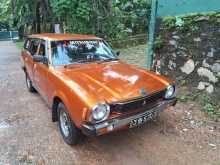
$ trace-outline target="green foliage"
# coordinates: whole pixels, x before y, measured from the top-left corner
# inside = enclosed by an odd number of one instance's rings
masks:
[[[1,8],[5,8],[6,4],[4,3],[4,7],[0,6],[0,10],[4,12],[6,20],[13,13],[13,25],[18,27],[21,33],[31,26],[33,33],[38,32],[39,26],[41,26],[41,28],[45,28],[44,24],[49,22],[54,24],[55,22],[62,23],[65,27],[65,31],[72,33],[83,33],[96,34],[102,37],[105,37],[109,39],[116,39],[123,38],[131,34],[135,34],[142,33],[146,32],[147,28],[147,18],[149,14],[150,10],[150,0],[83,0],[6,0],[3,2],[14,3],[14,7],[6,8],[7,12],[1,10]]]
[[[178,100],[181,102],[195,101],[199,96],[201,94],[198,92],[193,92],[195,93],[190,93],[192,94],[178,96]]]
[[[199,16],[208,16],[212,17],[213,20],[216,20],[213,18],[218,18],[220,17],[220,13],[213,12],[215,13],[201,14],[190,14],[179,17],[173,17],[169,16],[164,18],[163,21],[162,25],[162,29],[167,30],[174,28],[179,31],[184,32],[191,30],[193,32],[195,32],[199,30],[199,28],[200,27],[196,26],[196,22],[195,18]]]
[[[169,16],[171,17],[165,17],[163,20],[163,24],[164,28],[169,29],[177,27],[176,26],[176,18],[174,17]]]
[[[11,13],[10,15],[11,7],[10,0],[0,0],[0,29],[4,28],[2,29],[8,28],[8,27],[11,22]]]
[[[160,35],[157,37],[156,38],[154,42],[154,45],[155,49],[161,49],[163,45],[163,41],[161,35]]]
[[[112,40],[123,39],[130,35],[133,35],[147,32],[148,17],[150,12],[150,0],[90,0],[92,1],[84,0],[0,0],[2,2],[0,5],[0,20],[8,21],[10,17],[12,22],[6,22],[12,26],[17,27],[21,35],[24,34],[36,33],[45,32],[52,32],[47,30],[47,25],[49,22],[50,30],[54,22],[55,23],[61,23],[66,31],[70,33],[93,34],[97,35],[104,38],[108,38],[108,40]]]
[[[205,103],[203,107],[203,111],[209,115],[209,116],[213,116],[214,112],[214,108],[212,104],[208,103]]]
[[[0,0],[0,20],[2,21],[6,21],[10,16],[10,11],[11,7],[10,4],[10,0]]]
[[[17,47],[21,49],[23,49],[24,45],[24,41],[20,40],[21,41],[16,42]]]
[[[206,94],[203,94],[203,111],[210,117],[216,119],[216,118],[220,118],[220,103],[215,101],[213,98]]]
[[[218,101],[214,100],[215,99],[206,93],[204,93],[197,91],[199,92],[195,92],[191,94],[178,96],[178,101],[186,103],[186,102],[191,101],[201,101],[202,105],[202,109],[203,111],[204,112],[211,118],[215,119],[220,118],[220,103]]]
[[[198,28],[195,23],[194,18],[195,17],[189,16],[187,17],[182,18],[182,19],[184,22],[183,26],[179,27],[179,30],[183,32],[187,31],[191,29],[193,31],[197,31],[198,29]]]
[[[216,76],[219,81],[220,81],[220,74],[219,74]]]
[[[14,12],[17,14],[15,15],[14,16],[14,21],[16,24],[18,28],[25,25],[26,24],[32,24],[36,19],[36,9],[37,4],[35,0],[17,0],[16,4],[16,8]]]
[[[96,34],[103,37],[108,37],[109,39],[113,39],[123,38],[130,34],[134,34],[141,33],[146,31],[147,20],[147,16],[149,12],[150,3],[146,0],[129,0],[131,1],[125,0],[110,1],[102,0],[92,0],[92,2],[85,0],[51,0],[52,7],[58,21],[64,22],[66,25],[66,31],[74,33],[85,33]]]
[[[183,79],[175,82],[178,84],[176,85],[183,86],[187,85],[187,80]]]

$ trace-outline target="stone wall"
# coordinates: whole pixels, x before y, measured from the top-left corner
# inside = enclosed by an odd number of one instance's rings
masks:
[[[218,96],[220,98],[220,13],[214,13],[207,15],[193,15],[182,17],[173,17],[165,18],[162,22],[160,26],[160,30],[156,38],[154,46],[155,54],[154,69],[164,75],[176,80],[177,84],[182,85],[186,85],[202,91],[206,91],[210,94]]]

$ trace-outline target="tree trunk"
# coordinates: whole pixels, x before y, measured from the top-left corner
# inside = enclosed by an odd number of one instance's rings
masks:
[[[12,10],[11,12],[13,13],[11,13],[13,17],[13,26],[17,25],[16,24],[16,19],[15,21],[16,15],[16,6],[17,0],[11,0],[11,4]]]
[[[41,33],[41,15],[40,10],[41,4],[39,1],[36,7],[36,33]]]
[[[111,18],[113,15],[113,9],[111,8],[113,8],[112,4],[112,0],[108,0],[107,6],[108,12],[108,14]]]

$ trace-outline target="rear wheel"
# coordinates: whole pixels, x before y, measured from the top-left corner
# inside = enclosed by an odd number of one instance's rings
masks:
[[[75,145],[80,142],[79,141],[81,136],[81,132],[80,131],[75,125],[70,118],[70,117],[63,103],[59,103],[58,107],[57,111],[58,109],[59,126],[60,131],[65,142],[70,145]]]
[[[33,87],[32,82],[27,74],[26,75],[26,85],[28,89],[28,91],[34,93],[32,92],[36,92],[35,88]]]

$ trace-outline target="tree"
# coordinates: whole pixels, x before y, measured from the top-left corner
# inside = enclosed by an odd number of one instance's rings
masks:
[[[13,26],[15,26],[19,29],[20,33],[36,33],[47,32],[51,30],[47,28],[48,24],[52,26],[54,22],[58,22],[65,25],[67,32],[76,33],[83,33],[98,34],[99,36],[111,38],[124,38],[125,36],[146,32],[147,20],[147,16],[149,13],[149,9],[148,11],[150,5],[149,0],[90,0],[92,1],[84,0],[0,0],[5,2],[0,5],[4,5],[4,7],[0,6],[0,9],[5,8],[0,13],[4,14],[0,18],[6,20],[12,15],[13,21]]]
[[[9,24],[10,24],[12,19],[11,18],[11,12],[10,14],[11,10],[11,7],[10,0],[0,0],[0,29],[5,29],[9,30]]]

